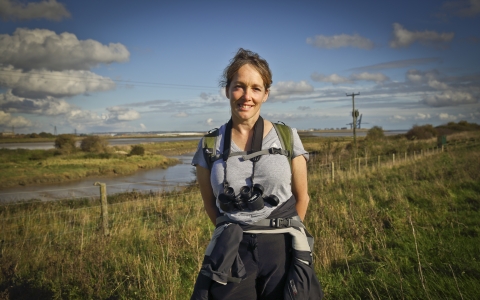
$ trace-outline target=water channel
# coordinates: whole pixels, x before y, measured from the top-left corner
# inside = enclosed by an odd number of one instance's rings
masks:
[[[0,190],[0,203],[8,203],[35,199],[43,201],[92,197],[99,197],[99,186],[93,186],[97,182],[105,183],[107,187],[107,194],[111,195],[114,194],[128,191],[153,192],[170,191],[186,185],[195,179],[193,168],[190,164],[194,153],[190,153],[180,156],[173,156],[181,161],[179,164],[170,167],[166,169],[158,168],[147,170],[141,170],[131,175],[108,177],[91,177],[76,181],[61,183],[22,186]],[[159,138],[113,139],[109,140],[109,145],[121,145],[184,140],[199,140],[199,137],[182,137],[180,138]],[[19,148],[32,149],[50,149],[54,147],[53,142],[41,142],[39,143],[8,143],[0,144],[0,148],[4,148],[15,149]]]

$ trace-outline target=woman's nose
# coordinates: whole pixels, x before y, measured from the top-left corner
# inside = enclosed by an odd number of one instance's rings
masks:
[[[252,96],[252,92],[250,88],[246,88],[244,94],[244,98],[247,100],[251,100]]]

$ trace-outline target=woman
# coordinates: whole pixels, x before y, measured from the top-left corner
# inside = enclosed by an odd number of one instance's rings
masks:
[[[205,209],[210,219],[217,227],[209,247],[191,299],[283,299],[286,292],[286,282],[292,262],[292,233],[297,234],[299,230],[292,230],[294,222],[299,229],[306,214],[309,201],[307,190],[307,165],[308,154],[304,149],[296,130],[292,130],[293,154],[278,148],[282,145],[277,126],[259,116],[261,107],[268,98],[272,81],[272,76],[268,63],[257,54],[248,50],[240,49],[225,70],[222,83],[231,108],[231,120],[214,133],[216,144],[211,148],[205,148],[205,137],[200,143],[192,162],[196,166],[197,176]],[[289,294],[299,293],[292,279]],[[204,153],[218,153],[210,166],[209,156]],[[319,286],[314,274],[308,280]]]

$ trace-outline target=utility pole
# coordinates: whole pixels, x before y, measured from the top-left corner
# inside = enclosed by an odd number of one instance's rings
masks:
[[[357,118],[359,114],[358,110],[355,110],[354,97],[358,95],[360,95],[360,93],[354,94],[356,93],[351,93],[353,94],[346,94],[347,97],[351,96],[352,98],[352,108],[353,106],[352,112],[353,122],[352,122],[354,141],[354,157],[356,160],[357,156],[357,149],[356,136]]]

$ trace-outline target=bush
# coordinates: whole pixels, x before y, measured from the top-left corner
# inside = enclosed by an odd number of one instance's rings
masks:
[[[438,134],[437,130],[432,126],[432,125],[428,124],[422,126],[414,125],[412,129],[409,130],[406,134],[407,139],[412,140],[418,139],[416,140],[425,139],[430,139],[436,137]]]
[[[366,138],[368,140],[380,140],[384,138],[385,137],[384,133],[383,128],[378,126],[375,126],[368,130]]]
[[[145,151],[144,147],[143,146],[135,145],[134,145],[131,150],[129,154],[130,155],[144,155]]]
[[[445,125],[441,125],[436,127],[437,131],[438,131],[439,135],[444,135],[465,131],[475,131],[480,130],[480,125],[479,125],[475,123],[470,123],[466,121],[462,120],[457,123],[453,122],[450,122]]]
[[[49,138],[53,137],[53,134],[44,132],[42,132],[38,134],[39,136],[40,137],[45,138]]]
[[[108,142],[107,140],[98,136],[88,136],[82,140],[80,147],[82,151],[86,152],[97,153],[103,153],[107,152]]]
[[[63,154],[68,154],[75,151],[76,149],[76,144],[75,146],[76,141],[74,136],[69,134],[62,134],[57,137],[55,141],[55,148],[61,150],[59,151]]]

